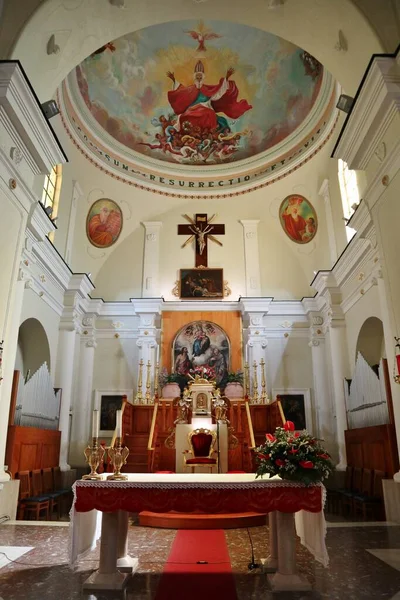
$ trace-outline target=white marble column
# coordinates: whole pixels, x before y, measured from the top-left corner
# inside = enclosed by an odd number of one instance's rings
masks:
[[[347,430],[347,419],[344,390],[344,380],[347,374],[347,358],[348,354],[347,345],[347,340],[345,326],[345,321],[342,319],[332,319],[329,325],[329,341],[331,354],[332,372],[333,391],[336,416],[336,427],[339,461],[336,470],[344,470],[347,464],[344,432]]]
[[[329,184],[329,180],[325,179],[322,184],[318,193],[324,200],[328,237],[330,253],[331,265],[335,263],[338,257],[337,247],[335,234],[335,230],[332,211],[331,205]]]
[[[144,259],[143,270],[142,293],[142,298],[154,298],[160,296],[159,275],[159,257],[160,235],[160,230],[162,226],[162,222],[150,222],[146,221],[141,223],[145,229],[145,238]]]
[[[73,456],[74,465],[85,464],[83,452],[90,440],[91,432],[91,419],[93,407],[93,374],[95,350],[97,345],[95,337],[95,331],[91,328],[85,326],[85,319],[91,319],[94,317],[84,317],[82,321],[83,330],[80,342],[79,369],[78,377],[77,394],[73,408],[73,429],[74,435],[71,441],[71,446],[70,455]]]
[[[322,322],[322,317],[320,323],[313,325],[310,329],[310,338],[309,345],[311,349],[313,373],[315,409],[314,435],[324,440],[324,445],[329,453],[334,457],[336,453],[336,447],[334,431],[335,429],[335,423],[332,414],[332,405],[330,391],[325,339],[321,328]],[[313,319],[318,319],[318,317],[313,317]]]
[[[65,471],[71,469],[68,463],[69,443],[70,409],[71,409],[72,401],[74,374],[74,362],[77,333],[76,323],[72,321],[68,324],[64,323],[59,333],[55,386],[61,388],[62,392],[59,423],[59,430],[61,431],[60,454],[59,462],[61,470]]]
[[[258,228],[259,220],[240,220],[243,227],[244,241],[245,265],[246,287],[246,297],[261,297],[261,291],[260,264],[259,256],[258,233]]]
[[[136,343],[139,349],[138,356],[138,363],[143,359],[142,380],[142,387],[140,391],[143,398],[140,402],[146,403],[145,396],[146,390],[147,368],[148,360],[151,364],[150,375],[150,394],[152,398],[154,394],[154,382],[155,366],[157,359],[160,360],[160,352],[158,340],[160,332],[157,327],[157,323],[161,310],[161,302],[157,299],[135,299],[130,301],[134,304],[136,314],[140,319],[138,328],[139,336]],[[138,395],[139,367],[137,365],[138,373],[136,390],[134,390],[134,402],[138,402],[137,393]]]

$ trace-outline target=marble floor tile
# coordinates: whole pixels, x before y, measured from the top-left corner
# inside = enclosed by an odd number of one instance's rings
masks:
[[[384,522],[366,527],[361,522],[349,527],[347,522],[343,527],[336,526],[327,530],[327,545],[331,564],[327,570],[314,561],[310,554],[298,542],[297,549],[297,561],[299,573],[310,581],[313,587],[312,593],[272,593],[266,575],[259,569],[250,572],[247,567],[251,557],[251,546],[247,530],[227,530],[225,533],[239,600],[400,600],[400,572],[389,559],[393,557],[393,550],[400,553],[400,526],[388,526]],[[35,525],[0,525],[0,546],[34,548],[17,559],[19,564],[11,563],[0,569],[0,597],[6,600],[96,600],[154,600],[162,572],[176,534],[175,530],[161,530],[132,526],[129,531],[129,553],[139,558],[138,572],[130,579],[124,592],[81,593],[82,584],[98,566],[99,548],[88,554],[72,570],[68,564],[68,528],[63,526]],[[268,527],[258,527],[249,529],[256,561],[268,556]],[[206,600],[225,600],[222,598],[214,598],[211,591]]]
[[[369,552],[395,569],[400,570],[400,549],[374,549],[376,550],[367,549],[367,552]]]

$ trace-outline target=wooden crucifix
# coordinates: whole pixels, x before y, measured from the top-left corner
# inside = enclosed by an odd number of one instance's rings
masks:
[[[183,248],[195,239],[195,267],[208,267],[208,239],[216,243],[221,246],[223,245],[214,235],[225,235],[225,225],[221,224],[214,224],[213,222],[217,215],[215,214],[209,219],[207,218],[207,214],[196,214],[194,220],[185,213],[184,217],[190,223],[189,225],[183,224],[178,224],[178,235],[187,235],[191,236],[182,244],[182,249]]]

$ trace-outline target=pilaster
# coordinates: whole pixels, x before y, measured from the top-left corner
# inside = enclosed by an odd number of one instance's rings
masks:
[[[261,291],[260,264],[259,257],[258,228],[259,220],[239,220],[243,227],[244,242],[245,264],[246,288],[246,295],[249,297],[261,297]]]
[[[163,223],[157,221],[151,222],[147,221],[142,223],[145,229],[145,237],[144,260],[143,271],[142,294],[143,298],[153,298],[160,295],[159,284],[159,259],[160,231]]]
[[[324,201],[329,245],[330,253],[331,264],[334,265],[338,257],[337,247],[335,233],[331,203],[330,194],[329,184],[329,180],[325,179],[322,184],[320,188],[318,194],[322,197]]]

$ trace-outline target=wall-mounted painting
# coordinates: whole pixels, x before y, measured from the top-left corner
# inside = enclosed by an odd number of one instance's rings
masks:
[[[308,388],[303,388],[299,389],[273,389],[272,391],[273,397],[280,400],[286,420],[292,421],[295,426],[295,430],[301,430],[306,429],[311,434],[313,434],[312,413],[310,389]]]
[[[311,241],[315,236],[317,231],[318,223],[316,212],[310,201],[303,196],[296,194],[292,194],[285,198],[281,204],[279,211],[279,216],[281,224],[285,232],[292,241],[301,244],[305,244]]]
[[[124,396],[128,401],[132,403],[132,390],[95,390],[95,395],[94,408],[100,411],[100,430],[99,435],[102,437],[112,437],[116,426],[116,411],[121,409]]]
[[[113,200],[102,198],[93,203],[87,215],[86,228],[87,236],[91,244],[99,248],[107,248],[111,246],[117,241],[122,229],[123,218],[121,209]]]
[[[223,268],[193,268],[191,269],[181,269],[179,280],[179,295],[181,299],[185,300],[202,298],[203,299],[210,299],[214,300],[223,298],[224,294]]]
[[[173,368],[174,372],[184,377],[191,371],[203,367],[211,368],[218,386],[225,387],[226,382],[230,365],[230,344],[228,336],[222,328],[212,322],[206,321],[194,321],[189,323],[179,330],[173,342]]]

